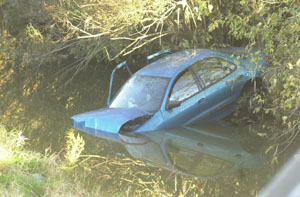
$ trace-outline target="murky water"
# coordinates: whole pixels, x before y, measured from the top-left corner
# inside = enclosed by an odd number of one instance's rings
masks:
[[[240,135],[241,131],[245,133],[249,132],[249,128],[245,127],[241,128],[235,128],[222,124],[217,124],[207,123],[207,124],[196,125],[166,130],[162,130],[133,134],[108,134],[100,131],[88,129],[82,131],[89,134],[85,135],[86,140],[93,138],[95,144],[105,143],[109,152],[109,157],[127,160],[138,163],[133,166],[120,164],[115,166],[115,170],[122,172],[127,171],[132,174],[131,180],[141,179],[141,185],[145,177],[136,174],[142,173],[154,176],[147,182],[153,182],[149,189],[157,190],[153,187],[155,183],[162,184],[163,192],[176,195],[183,194],[190,196],[198,195],[209,196],[255,196],[260,190],[270,179],[274,173],[274,169],[270,169],[268,163],[268,159],[264,153],[264,145],[260,139],[252,135]],[[89,144],[89,151],[104,155],[103,150],[97,151],[99,147]],[[135,188],[139,183],[139,180],[136,184],[127,182],[128,186]],[[130,175],[125,173],[125,177]]]
[[[256,196],[261,190],[273,177],[276,172],[288,159],[297,148],[297,145],[292,145],[290,149],[285,152],[287,156],[280,160],[279,164],[271,165],[270,155],[266,155],[265,151],[269,145],[264,138],[259,138],[255,133],[263,133],[259,124],[237,126],[227,121],[217,123],[210,123],[172,129],[147,132],[135,134],[109,134],[94,130],[86,130],[78,131],[84,138],[86,143],[84,155],[94,155],[82,168],[88,178],[86,185],[91,188],[99,187],[109,195],[132,196],[140,195],[157,196]],[[64,98],[58,99],[59,93],[41,97],[38,92],[31,102],[27,99],[11,101],[9,106],[18,109],[23,109],[18,114],[7,110],[2,112],[2,120],[9,122],[12,118],[3,119],[15,113],[14,119],[17,126],[25,130],[30,142],[35,149],[43,152],[45,148],[50,148],[54,151],[58,151],[63,148],[65,141],[65,132],[70,129],[70,117],[75,114],[105,107],[109,83],[110,69],[84,72],[75,78],[71,84],[64,89],[62,94]],[[117,72],[114,93],[129,76]]]
[[[90,143],[86,151],[98,155],[104,155],[109,160],[101,159],[96,163],[103,163],[97,167],[100,167],[102,175],[109,175],[109,179],[108,183],[116,183],[120,184],[122,188],[133,189],[132,194],[171,195],[177,196],[181,195],[192,196],[257,196],[262,189],[273,179],[277,171],[285,162],[283,160],[277,165],[271,164],[271,156],[264,153],[268,146],[263,139],[254,134],[254,129],[248,126],[236,127],[220,122],[222,123],[209,123],[188,126],[165,130],[159,130],[140,133],[110,134],[97,130],[89,129],[81,129],[84,136]],[[113,191],[117,193],[123,191],[118,190]],[[95,180],[100,180],[95,177]]]

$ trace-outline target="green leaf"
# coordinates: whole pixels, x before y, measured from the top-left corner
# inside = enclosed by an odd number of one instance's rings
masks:
[[[273,147],[274,146],[269,146],[267,150],[265,152],[266,155],[271,149],[272,151]]]
[[[209,4],[208,7],[210,13],[211,13],[213,9],[213,5]]]
[[[277,156],[273,156],[272,161],[271,163],[274,164],[274,163],[278,163],[278,160]]]
[[[268,135],[265,133],[257,133],[258,136],[263,137]]]

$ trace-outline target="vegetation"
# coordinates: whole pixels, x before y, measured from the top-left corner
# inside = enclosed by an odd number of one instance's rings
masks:
[[[8,128],[17,127],[25,130],[25,136],[30,138],[31,147],[41,152],[50,147],[54,151],[60,151],[66,143],[65,132],[69,127],[69,118],[72,114],[96,108],[104,105],[108,79],[113,65],[125,59],[131,63],[135,69],[144,64],[145,56],[159,50],[167,48],[216,48],[234,46],[259,49],[270,57],[270,66],[265,72],[263,80],[267,90],[260,99],[264,107],[260,118],[262,128],[269,132],[262,131],[257,134],[264,137],[269,144],[267,152],[272,154],[275,162],[280,154],[295,140],[300,131],[300,37],[300,2],[296,0],[251,0],[228,1],[212,0],[91,0],[0,0],[0,112],[1,122],[6,124]],[[16,173],[12,182],[24,179],[23,173],[27,180],[36,172],[44,176],[48,173],[46,168],[57,158],[38,155],[20,158],[14,155],[20,162],[11,162],[11,166],[17,165],[26,170],[18,173],[9,170],[8,164],[2,171],[2,162],[0,167],[1,177],[0,181],[9,189],[10,185],[7,173]],[[68,147],[69,169],[78,169],[77,161],[82,150],[83,142],[71,133],[67,139],[79,143],[77,148]],[[30,189],[29,193],[46,194],[48,185],[43,182],[35,184],[38,189]],[[154,176],[151,188],[143,192],[151,190],[161,180]],[[40,165],[41,167],[28,167],[31,157],[36,157],[32,165]],[[88,159],[90,166],[94,162],[94,167],[99,160]],[[18,135],[14,132],[6,132],[5,136]],[[18,192],[19,188],[11,188],[14,192]],[[125,76],[117,76],[121,81]],[[126,166],[127,159],[121,164]],[[86,165],[84,169],[93,169]],[[26,187],[18,182],[19,187]],[[23,150],[22,146],[15,150]],[[281,129],[274,129],[275,125]],[[106,147],[102,144],[99,148]],[[108,157],[103,157],[103,162]]]
[[[22,132],[17,130],[7,131],[3,125],[0,125],[0,149],[1,153],[0,160],[0,192],[2,196],[79,196],[92,194],[82,187],[81,183],[75,180],[72,175],[67,173],[62,170],[64,163],[57,154],[50,154],[46,152],[44,155],[26,149],[25,147],[27,139],[22,135]],[[94,190],[93,195],[99,195],[99,191]]]

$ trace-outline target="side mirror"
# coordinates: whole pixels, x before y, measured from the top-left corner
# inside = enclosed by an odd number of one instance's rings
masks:
[[[179,101],[169,101],[166,108],[168,110],[170,110],[181,105],[181,102]]]

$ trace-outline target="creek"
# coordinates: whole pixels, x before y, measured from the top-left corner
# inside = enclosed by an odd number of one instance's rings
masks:
[[[97,155],[102,158],[89,161],[89,170],[86,174],[87,185],[92,188],[99,183],[107,193],[132,194],[162,195],[213,196],[256,196],[263,187],[271,180],[278,170],[291,156],[297,148],[297,145],[292,145],[279,160],[279,164],[271,164],[272,157],[264,153],[269,145],[265,138],[258,138],[252,134],[267,132],[262,129],[261,122],[249,125],[233,125],[231,119],[239,119],[232,116],[221,124],[211,125],[207,128],[194,126],[163,131],[148,132],[137,135],[117,135],[110,138],[104,136],[100,133],[94,134],[79,131],[75,131],[84,137],[85,145],[84,155]],[[88,69],[80,73],[66,86],[53,85],[43,89],[35,91],[24,84],[20,84],[16,78],[1,88],[9,87],[1,95],[1,122],[9,126],[24,130],[25,136],[29,139],[29,143],[33,149],[43,153],[47,149],[56,152],[62,150],[65,145],[66,132],[70,130],[70,119],[72,115],[104,107],[108,93],[109,79],[112,69],[96,67]],[[116,73],[113,91],[113,96],[129,76],[124,69]],[[117,184],[118,188],[113,186]]]

